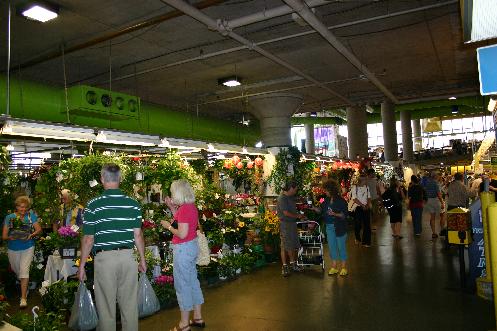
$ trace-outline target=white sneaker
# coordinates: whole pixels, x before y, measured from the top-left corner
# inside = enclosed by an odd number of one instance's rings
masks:
[[[21,299],[20,302],[20,308],[26,308],[28,306],[27,301],[26,299]]]

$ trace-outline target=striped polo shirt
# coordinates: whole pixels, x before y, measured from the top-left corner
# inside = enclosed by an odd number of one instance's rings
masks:
[[[137,201],[127,196],[119,189],[108,189],[100,196],[90,200],[85,210],[83,226],[83,235],[94,235],[94,250],[111,250],[118,247],[129,246],[130,248],[134,247],[134,228],[141,228],[142,217],[140,205]]]

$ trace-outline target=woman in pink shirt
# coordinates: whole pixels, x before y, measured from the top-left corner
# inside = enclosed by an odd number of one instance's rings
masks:
[[[173,181],[170,189],[172,198],[166,197],[165,202],[174,215],[174,220],[177,224],[177,227],[173,227],[171,223],[167,221],[161,221],[162,226],[168,230],[173,234],[173,268],[174,284],[181,313],[181,319],[178,325],[175,329],[179,331],[189,331],[191,326],[200,327],[205,327],[205,323],[202,317],[201,310],[201,306],[204,302],[203,296],[197,276],[196,262],[198,253],[197,233],[198,221],[198,211],[195,205],[195,199],[194,192],[190,184],[187,180],[182,179]],[[190,320],[190,312],[193,311],[193,320]]]

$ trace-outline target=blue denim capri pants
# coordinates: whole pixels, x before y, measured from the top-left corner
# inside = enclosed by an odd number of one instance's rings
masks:
[[[173,267],[174,285],[176,292],[178,303],[181,311],[193,311],[193,306],[203,304],[204,300],[197,274],[196,263],[198,252],[198,246],[197,239],[195,239],[187,242],[173,245]]]

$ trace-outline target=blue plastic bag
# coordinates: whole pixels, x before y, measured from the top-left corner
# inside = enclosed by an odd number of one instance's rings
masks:
[[[160,310],[160,304],[158,299],[145,273],[141,273],[139,278],[138,299],[138,306],[139,318],[141,318],[155,314],[156,312]]]
[[[83,331],[95,329],[98,324],[98,317],[95,306],[93,302],[91,294],[84,283],[81,282],[75,296],[75,300],[71,310],[71,316],[68,325],[71,329],[75,330],[79,330]]]

